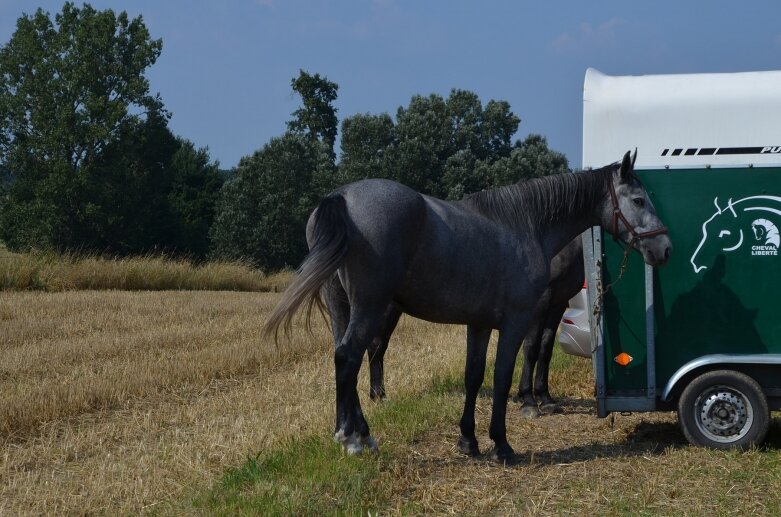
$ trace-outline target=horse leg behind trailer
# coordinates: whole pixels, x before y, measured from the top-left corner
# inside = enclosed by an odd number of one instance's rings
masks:
[[[276,334],[280,327],[290,329],[295,311],[308,300],[311,309],[322,286],[336,275],[347,300],[327,299],[335,338],[336,415],[335,437],[349,454],[377,448],[364,417],[357,391],[357,377],[367,345],[384,332],[388,308],[393,303],[404,312],[432,322],[467,324],[466,393],[458,448],[467,454],[479,454],[475,430],[475,403],[484,374],[488,340],[492,329],[500,330],[494,373],[493,406],[489,434],[495,445],[492,456],[504,461],[515,455],[506,439],[505,412],[517,352],[530,324],[537,301],[548,283],[550,261],[568,242],[593,224],[609,224],[618,213],[624,224],[611,226],[617,237],[639,250],[648,264],[664,264],[670,256],[671,243],[642,185],[633,174],[632,158],[628,152],[621,162],[594,171],[549,176],[476,194],[462,203],[451,203],[420,194],[400,184],[385,180],[367,180],[344,186],[325,198],[310,218],[306,233],[310,251],[294,280],[267,321],[266,332]]]
[[[548,384],[549,370],[557,329],[570,299],[581,290],[584,282],[584,266],[582,240],[579,235],[553,258],[548,286],[538,302],[537,315],[523,343],[523,353],[524,359],[519,386],[518,397],[521,402],[521,415],[528,418],[534,418],[541,414],[553,414],[556,410],[556,402],[550,394]]]

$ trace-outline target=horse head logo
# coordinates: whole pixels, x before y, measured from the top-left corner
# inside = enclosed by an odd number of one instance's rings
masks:
[[[756,241],[762,241],[763,245],[779,247],[779,232],[775,223],[765,218],[757,218],[749,225],[744,216],[745,212],[762,211],[767,213],[769,218],[774,214],[781,217],[781,197],[762,195],[743,198],[736,201],[730,198],[722,208],[717,198],[713,199],[716,212],[702,224],[702,238],[690,259],[694,272],[698,273],[712,264],[715,256],[724,252],[728,253],[740,249],[746,241],[746,235],[753,236]]]
[[[776,225],[772,222],[763,218],[761,218],[754,221],[751,226],[756,240],[761,242],[765,245],[771,245],[778,248],[780,243],[779,231]]]

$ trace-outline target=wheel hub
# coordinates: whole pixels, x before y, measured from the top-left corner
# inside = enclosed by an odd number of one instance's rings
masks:
[[[704,393],[699,397],[695,407],[697,424],[701,431],[714,441],[723,442],[732,442],[738,440],[750,429],[753,418],[751,406],[746,404],[745,396],[734,388],[730,387],[718,386]]]

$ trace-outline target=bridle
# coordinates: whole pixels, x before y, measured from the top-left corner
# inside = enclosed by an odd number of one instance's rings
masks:
[[[645,232],[637,232],[634,227],[627,219],[621,211],[618,203],[618,199],[616,194],[612,176],[609,178],[609,193],[613,210],[611,220],[611,231],[613,240],[621,244],[618,238],[618,220],[622,222],[631,236],[631,240],[627,243],[617,278],[610,283],[603,289],[599,278],[596,287],[599,299],[596,301],[592,310],[595,317],[599,318],[601,310],[600,301],[604,296],[623,276],[627,268],[630,251],[636,242],[644,238],[647,238],[669,233],[667,227],[663,226],[656,229]],[[634,159],[636,159],[636,150],[632,163],[632,167],[634,167]],[[640,181],[637,177],[630,173],[638,182]]]
[[[612,177],[609,182],[609,190],[613,211],[611,221],[611,231],[614,241],[621,243],[618,238],[618,220],[622,222],[632,237],[626,246],[617,278],[610,283],[603,289],[601,283],[598,279],[596,287],[600,301],[608,291],[623,277],[628,265],[629,254],[635,243],[641,239],[669,233],[665,226],[645,232],[637,232],[634,227],[626,218],[619,208],[618,201]],[[599,301],[594,303],[593,314],[598,318],[601,310],[601,306]]]
[[[634,244],[641,239],[669,233],[668,229],[663,226],[656,229],[644,232],[637,232],[632,224],[630,224],[620,209],[612,178],[609,182],[609,190],[613,211],[611,221],[611,231],[614,241],[618,241],[618,221],[620,220],[624,225],[632,238],[627,245],[628,249],[633,247]]]

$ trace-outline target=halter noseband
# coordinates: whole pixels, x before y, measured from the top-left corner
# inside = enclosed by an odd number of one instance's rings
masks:
[[[663,226],[659,228],[645,232],[637,233],[635,229],[629,222],[619,208],[618,201],[612,178],[609,182],[609,191],[613,210],[611,222],[612,233],[614,241],[618,241],[618,221],[620,220],[625,226],[632,238],[627,245],[630,249],[635,242],[643,238],[651,237],[668,233],[668,229]]]

